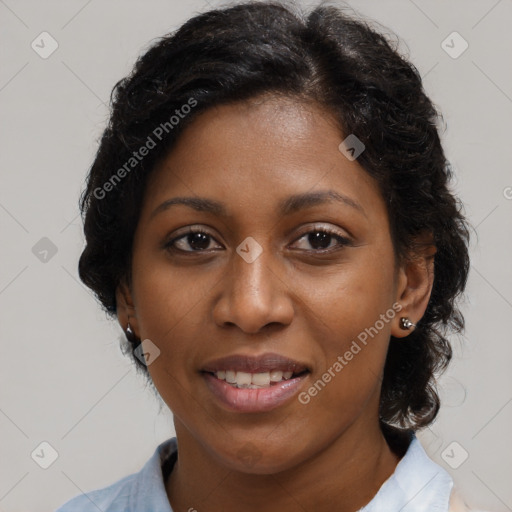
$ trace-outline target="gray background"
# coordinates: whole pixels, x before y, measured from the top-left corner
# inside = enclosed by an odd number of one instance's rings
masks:
[[[174,29],[193,14],[217,5],[214,0],[88,1],[0,0],[0,48],[1,168],[0,209],[1,242],[0,289],[1,342],[0,379],[0,512],[52,510],[77,493],[104,486],[141,468],[159,443],[174,434],[169,411],[159,412],[159,404],[119,350],[120,325],[108,321],[77,276],[77,262],[84,242],[76,203],[107,117],[108,96],[115,82],[128,73],[135,60],[151,40]],[[464,309],[467,320],[466,336],[453,339],[456,357],[442,381],[444,405],[437,422],[421,436],[430,456],[451,473],[469,504],[499,512],[512,511],[511,465],[512,383],[511,361],[512,275],[511,265],[512,231],[511,115],[512,111],[511,32],[512,0],[437,1],[405,0],[354,0],[349,4],[397,33],[424,78],[425,89],[445,115],[444,144],[457,176],[454,188],[466,205],[467,214],[478,234],[471,247],[472,266]],[[45,60],[30,46],[43,30],[49,32],[60,46]],[[453,59],[441,44],[455,30],[470,44],[465,52]],[[46,440],[59,454],[48,470],[37,465],[48,460],[50,449],[38,446]],[[450,38],[451,53],[461,50],[461,40]],[[42,252],[48,245],[50,240],[58,252]]]

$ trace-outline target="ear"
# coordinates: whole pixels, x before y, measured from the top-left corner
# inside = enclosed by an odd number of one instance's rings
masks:
[[[129,322],[131,330],[139,339],[139,327],[131,290],[125,278],[122,278],[116,289],[116,306],[117,318],[124,332],[126,331]]]
[[[408,317],[415,325],[423,317],[431,295],[434,279],[434,264],[436,249],[434,244],[432,235],[430,233],[421,235],[417,238],[405,261],[400,267],[398,273],[397,299],[395,300],[403,307],[395,317],[392,325],[391,334],[398,339],[407,336],[413,331],[400,328],[400,317]]]

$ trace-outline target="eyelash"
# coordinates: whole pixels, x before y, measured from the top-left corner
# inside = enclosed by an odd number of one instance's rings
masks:
[[[301,234],[295,241],[296,242],[300,240],[304,237],[312,233],[322,233],[330,235],[338,241],[338,247],[325,249],[313,249],[309,251],[301,249],[301,251],[319,254],[323,254],[333,252],[343,247],[352,245],[352,241],[348,238],[331,229],[322,227],[323,228],[314,228]],[[176,237],[164,244],[164,249],[183,254],[184,253],[194,253],[196,254],[210,251],[210,249],[186,251],[173,247],[174,243],[190,235],[197,234],[202,234],[214,240],[216,239],[208,232],[199,228],[190,228],[187,232]]]

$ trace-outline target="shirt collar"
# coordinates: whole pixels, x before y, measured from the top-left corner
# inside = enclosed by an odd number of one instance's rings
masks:
[[[393,474],[384,482],[375,496],[360,512],[381,512],[385,511],[408,512],[447,512],[453,481],[450,475],[441,467],[429,458],[415,434],[410,433],[411,440],[406,452],[398,464]],[[134,511],[149,510],[153,512],[173,512],[167,497],[162,469],[164,462],[177,453],[177,438],[171,438],[160,444],[140,472],[140,478],[136,479],[136,488],[132,495],[129,509]]]
[[[145,510],[153,512],[173,512],[168,500],[166,492],[164,479],[162,471],[162,466],[167,459],[177,452],[177,442],[176,438],[172,438],[165,441],[159,445],[152,456],[146,463],[140,472],[140,477],[136,481],[136,487],[133,492],[129,506],[129,511],[139,512]]]
[[[447,512],[453,484],[452,478],[444,469],[429,458],[415,434],[410,434],[411,441],[407,450],[395,469],[394,473],[384,482],[375,496],[360,512],[380,512],[390,510],[402,512]]]

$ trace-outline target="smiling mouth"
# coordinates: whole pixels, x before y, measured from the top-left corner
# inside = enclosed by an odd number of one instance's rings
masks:
[[[219,380],[228,383],[231,387],[239,389],[263,389],[272,387],[286,381],[291,380],[309,373],[309,370],[305,369],[296,372],[277,370],[255,373],[251,373],[242,371],[230,370],[221,370],[214,372],[204,371]]]
[[[220,406],[229,411],[239,413],[260,413],[269,411],[285,405],[300,389],[312,371],[311,365],[297,361],[283,355],[275,353],[265,353],[260,355],[248,354],[234,354],[205,363],[200,371],[208,388]]]

